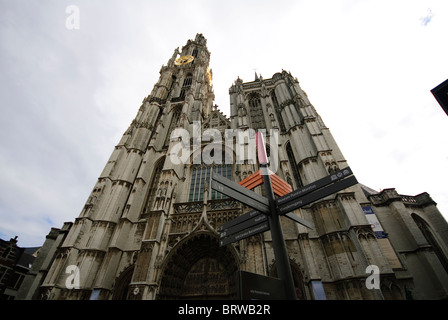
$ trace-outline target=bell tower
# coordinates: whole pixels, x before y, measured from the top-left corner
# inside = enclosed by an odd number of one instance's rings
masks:
[[[170,137],[175,128],[183,128],[191,132],[193,121],[205,121],[211,112],[214,96],[212,85],[212,73],[209,68],[210,54],[206,46],[207,41],[202,34],[197,34],[194,40],[189,40],[181,49],[177,48],[167,63],[160,68],[160,75],[151,92],[143,101],[134,119],[114,149],[79,216],[66,232],[66,238],[59,247],[52,265],[42,283],[40,297],[46,299],[154,299],[156,292],[151,284],[160,276],[154,273],[157,268],[159,253],[166,251],[166,244],[163,240],[169,227],[170,216],[176,196],[186,177],[184,165],[174,166],[169,160],[169,152],[173,144]],[[78,284],[73,288],[66,285],[67,276],[66,271],[67,266],[71,266],[77,273]]]
[[[179,48],[175,49],[173,54],[166,65],[162,66],[160,72],[160,76],[151,93],[144,101],[145,102],[158,104],[162,112],[161,127],[158,128],[157,133],[161,135],[155,143],[157,148],[164,148],[168,147],[169,134],[177,127],[182,127],[187,129],[189,123],[196,121],[203,121],[210,113],[214,98],[212,83],[212,73],[209,68],[210,54],[206,45],[207,41],[202,34],[197,34],[194,40],[188,40],[187,44],[179,52]]]

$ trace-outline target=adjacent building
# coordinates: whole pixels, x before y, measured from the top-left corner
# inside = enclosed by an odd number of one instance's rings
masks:
[[[18,292],[36,257],[40,247],[22,248],[17,245],[17,236],[7,241],[0,239],[0,300],[12,300],[16,299]]]

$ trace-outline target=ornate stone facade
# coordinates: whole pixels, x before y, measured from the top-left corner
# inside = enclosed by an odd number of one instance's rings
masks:
[[[219,247],[217,227],[249,210],[242,204],[218,194],[210,188],[210,171],[215,170],[238,182],[260,169],[256,163],[247,160],[236,162],[234,153],[222,142],[223,154],[233,160],[230,164],[199,164],[194,161],[212,138],[204,138],[184,163],[174,163],[170,155],[176,152],[180,137],[170,135],[177,128],[184,128],[195,139],[195,123],[201,122],[200,133],[213,129],[224,136],[227,129],[266,129],[269,138],[271,128],[278,131],[278,141],[268,139],[268,150],[278,150],[278,175],[296,189],[348,166],[336,142],[295,78],[289,72],[281,71],[267,80],[260,76],[250,83],[238,78],[230,88],[230,119],[223,115],[213,103],[214,96],[209,67],[210,54],[203,36],[199,34],[180,49],[176,49],[166,65],[162,66],[159,79],[149,96],[145,98],[136,116],[114,150],[79,216],[64,234],[53,253],[55,258],[35,280],[28,298],[53,299],[227,299],[236,297],[235,271],[242,270],[276,277],[276,267],[270,232],[266,232],[224,247]],[[447,224],[428,195],[402,196],[392,189],[376,192],[359,184],[294,211],[295,214],[313,223],[315,228],[310,230],[287,219],[282,219],[282,226],[290,259],[298,299],[316,299],[316,288],[323,286],[326,299],[439,299],[448,297]],[[367,289],[367,266],[377,266],[380,273],[380,289]],[[69,265],[77,266],[79,286],[68,289],[66,269]],[[382,228],[381,238],[372,228],[367,214],[373,214]],[[194,57],[192,62],[180,65],[178,57],[188,55]],[[262,186],[257,186],[253,191],[263,194]],[[242,142],[241,147],[247,150],[248,144]]]

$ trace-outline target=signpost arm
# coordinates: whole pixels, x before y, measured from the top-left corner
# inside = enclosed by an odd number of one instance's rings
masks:
[[[278,209],[274,196],[272,185],[267,165],[268,161],[264,140],[261,132],[257,132],[256,140],[258,157],[261,169],[261,173],[263,177],[263,183],[265,187],[266,195],[269,201],[270,213],[268,217],[271,230],[275,258],[276,260],[277,272],[279,279],[283,280],[285,289],[286,297],[289,300],[297,300],[294,283],[285,241],[283,236]]]

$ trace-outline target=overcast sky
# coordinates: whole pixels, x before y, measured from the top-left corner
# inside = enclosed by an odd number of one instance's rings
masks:
[[[64,221],[73,221],[78,216],[116,144],[135,116],[142,101],[151,91],[162,65],[167,63],[176,47],[181,47],[198,33],[205,35],[211,56],[215,102],[224,113],[229,115],[229,88],[238,76],[245,81],[254,81],[254,69],[266,79],[285,68],[298,79],[313,105],[331,131],[358,180],[373,189],[395,188],[399,194],[413,195],[428,191],[444,216],[448,218],[448,118],[429,91],[448,78],[448,1],[373,0],[357,1],[232,1],[156,1],[0,0],[0,132],[2,141],[0,155],[0,238],[7,240],[17,235],[20,246],[41,246],[51,227],[60,228]],[[65,10],[70,4],[79,9],[79,29],[67,28],[66,22],[74,12]]]

